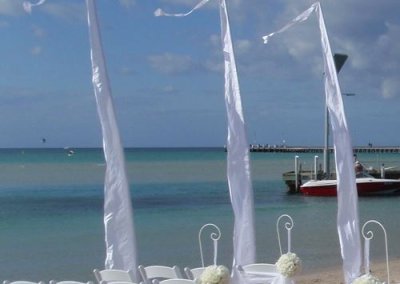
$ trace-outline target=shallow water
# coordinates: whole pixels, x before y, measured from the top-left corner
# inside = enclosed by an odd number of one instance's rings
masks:
[[[0,252],[0,274],[2,279],[61,280],[69,279],[83,281],[93,280],[92,268],[102,268],[105,256],[102,207],[103,197],[104,160],[100,149],[76,149],[76,154],[69,157],[64,150],[43,149],[39,150],[0,150]],[[229,267],[232,261],[232,227],[233,219],[226,179],[226,153],[221,149],[128,149],[126,153],[127,169],[130,181],[138,246],[138,259],[141,264],[163,264],[195,267],[201,265],[197,239],[198,230],[205,223],[215,223],[221,228],[222,237],[219,243],[218,262]],[[305,272],[341,264],[341,260],[336,230],[337,198],[324,198],[287,195],[282,173],[293,169],[294,155],[282,153],[252,153],[252,173],[256,212],[257,253],[259,261],[275,262],[280,254],[276,237],[275,223],[280,214],[290,214],[296,223],[292,233],[292,248],[302,259]],[[377,198],[359,198],[360,223],[373,219],[381,221],[388,230],[390,257],[400,257],[400,249],[395,242],[400,234],[399,217],[399,197],[381,197]],[[366,164],[378,167],[383,162],[388,166],[398,166],[399,154],[360,154],[358,158]],[[384,253],[381,233],[378,229],[371,250],[371,258],[381,258]],[[312,168],[313,155],[300,154],[303,168]],[[206,247],[206,262],[211,263],[211,247]]]

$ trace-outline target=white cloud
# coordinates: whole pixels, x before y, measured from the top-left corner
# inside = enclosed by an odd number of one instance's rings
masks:
[[[123,67],[120,69],[120,73],[123,75],[134,75],[136,73],[134,69],[130,67],[125,67],[127,66]]]
[[[45,30],[35,25],[32,28],[33,35],[38,38],[43,38],[47,35],[46,34]]]
[[[236,40],[234,43],[235,50],[236,54],[241,55],[241,54],[245,54],[251,50],[252,45],[251,41],[243,39],[239,39],[241,40]]]
[[[205,61],[204,66],[207,70],[215,72],[223,72],[224,70],[224,63],[221,57],[221,60],[211,60],[209,59]]]
[[[135,6],[136,2],[135,0],[119,0],[120,4],[124,7],[127,8],[131,8]]]
[[[22,5],[23,0],[0,0],[0,15],[4,15],[13,16],[21,14],[24,12]]]
[[[72,22],[78,20],[85,20],[86,18],[84,2],[78,3],[72,3],[68,1],[69,2],[57,3],[56,1],[52,2],[53,1],[47,1],[46,4],[39,7],[36,9],[41,9],[46,13],[58,18],[60,18]]]
[[[166,94],[174,94],[179,92],[179,90],[173,86],[171,85],[166,85],[168,86],[163,87],[161,91]]]
[[[162,73],[171,75],[172,74],[179,74],[190,71],[194,68],[194,63],[190,56],[186,55],[180,55],[169,53],[165,53],[160,55],[152,55],[147,58],[152,68]]]
[[[40,46],[36,46],[31,49],[31,54],[35,56],[41,54],[42,52],[42,48]]]
[[[0,28],[5,28],[9,26],[9,23],[6,21],[0,21]]]
[[[400,78],[398,77],[391,77],[383,80],[382,85],[382,96],[385,98],[393,98],[398,96],[400,91]]]

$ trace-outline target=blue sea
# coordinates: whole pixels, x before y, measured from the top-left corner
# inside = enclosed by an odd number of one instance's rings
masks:
[[[75,154],[69,157],[65,149],[1,149],[0,157],[0,280],[72,280],[83,281],[94,280],[92,270],[104,266],[105,252],[103,218],[103,186],[105,166],[102,149],[75,149]],[[132,197],[139,263],[144,265],[159,264],[197,267],[201,265],[198,243],[198,231],[203,224],[213,223],[221,227],[222,235],[218,248],[218,263],[230,267],[232,262],[232,240],[233,218],[226,178],[226,154],[222,148],[201,149],[126,149],[126,161]],[[295,224],[292,233],[292,251],[296,252],[303,261],[303,271],[310,272],[341,264],[340,252],[336,229],[337,199],[333,198],[306,197],[298,195],[288,195],[281,174],[294,169],[294,154],[284,153],[252,153],[251,157],[256,219],[257,257],[259,262],[275,262],[280,255],[276,235],[275,222],[282,213],[292,215]],[[400,235],[400,196],[359,199],[360,224],[373,218],[383,223],[388,233],[390,258],[400,258],[400,248],[397,241]],[[358,154],[359,158],[364,164],[378,168],[383,163],[387,166],[400,166],[400,154]],[[371,247],[371,260],[380,260],[384,255],[383,233],[377,228]],[[312,169],[314,154],[299,154],[303,169]],[[205,250],[206,264],[212,264],[212,249],[205,240]]]

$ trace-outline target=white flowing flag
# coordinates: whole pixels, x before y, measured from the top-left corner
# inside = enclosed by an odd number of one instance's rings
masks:
[[[32,9],[32,7],[41,5],[47,0],[40,0],[36,3],[32,3],[28,1],[24,1],[23,3],[23,7],[24,9],[27,13],[31,13]]]
[[[103,136],[103,146],[106,163],[105,181],[104,194],[104,216],[105,232],[106,252],[105,269],[113,269],[132,270],[137,281],[137,271],[136,239],[134,231],[133,213],[128,182],[126,173],[124,155],[114,111],[111,93],[102,46],[96,10],[95,0],[86,0],[89,32],[91,50],[92,72],[92,79]],[[34,4],[28,1],[23,1],[23,6],[26,11],[30,13],[33,6],[39,6],[47,0],[40,0]]]
[[[106,246],[106,254],[105,269],[113,269],[132,270],[138,281],[137,272],[136,239],[134,232],[133,212],[132,208],[129,187],[126,173],[124,155],[114,111],[111,93],[102,46],[96,11],[95,0],[86,0],[88,16],[88,20],[91,49],[92,71],[93,75],[92,79],[103,136],[103,146],[106,163],[104,209],[105,238]]]
[[[329,111],[333,135],[337,178],[338,213],[337,218],[337,227],[341,249],[341,253],[343,260],[343,270],[346,283],[350,283],[360,275],[361,261],[361,247],[358,212],[358,198],[355,180],[352,146],[343,105],[342,97],[332,54],[321,8],[319,2],[316,2],[308,9],[276,33],[280,33],[289,28],[295,23],[303,21],[307,19],[314,10],[317,13],[321,35],[321,42],[324,60],[325,86],[326,103]],[[274,33],[273,33],[263,37],[265,44]]]
[[[254,263],[256,258],[255,249],[254,216],[254,205],[250,166],[249,149],[246,132],[238,79],[229,23],[228,15],[225,0],[219,0],[220,6],[221,30],[225,68],[225,99],[228,122],[227,153],[227,176],[229,187],[231,200],[235,218],[234,225],[233,246],[234,244],[234,265],[238,264],[242,265]],[[158,8],[155,13],[156,16],[184,16],[188,15],[208,2],[208,0],[203,0],[187,13],[177,14],[168,14]]]

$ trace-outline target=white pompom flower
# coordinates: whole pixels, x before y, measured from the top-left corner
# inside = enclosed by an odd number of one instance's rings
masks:
[[[226,267],[221,265],[217,266],[216,265],[212,265],[205,268],[205,269],[201,275],[199,280],[198,283],[203,284],[229,284],[229,282],[230,276],[229,271]]]
[[[299,257],[294,253],[289,252],[289,253],[284,254],[280,257],[276,263],[277,269],[280,274],[286,277],[291,277],[301,270],[301,261]]]
[[[375,277],[370,274],[365,274],[355,279],[352,283],[353,284],[384,284],[386,283],[379,280],[379,279]]]

